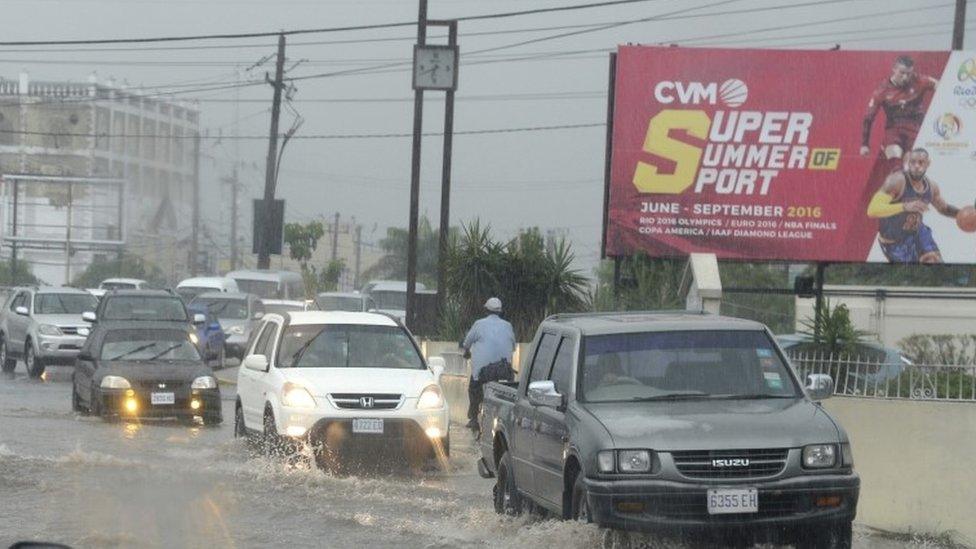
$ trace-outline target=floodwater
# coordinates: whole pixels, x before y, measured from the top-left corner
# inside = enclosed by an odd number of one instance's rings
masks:
[[[576,548],[591,547],[682,547],[677,541],[611,533],[592,526],[533,517],[506,518],[495,514],[490,500],[492,481],[477,477],[472,439],[464,429],[452,429],[452,454],[445,470],[334,477],[304,462],[289,464],[283,460],[256,455],[232,435],[234,386],[222,386],[225,424],[215,427],[189,426],[167,421],[108,423],[70,411],[70,368],[50,368],[47,381],[28,380],[21,364],[13,376],[0,377],[0,548],[24,539],[64,543],[76,547],[351,547],[355,546],[411,548],[486,547]],[[933,546],[929,541],[905,542],[886,538],[858,527],[854,546],[875,548]]]

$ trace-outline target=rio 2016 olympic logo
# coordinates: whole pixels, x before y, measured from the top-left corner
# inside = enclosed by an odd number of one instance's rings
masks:
[[[946,113],[936,119],[934,129],[937,134],[944,140],[949,140],[958,135],[961,130],[961,121],[954,113]]]
[[[960,82],[972,81],[976,81],[976,58],[969,58],[961,64],[958,70],[957,77]]]

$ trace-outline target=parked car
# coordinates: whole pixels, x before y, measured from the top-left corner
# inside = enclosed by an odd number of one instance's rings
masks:
[[[624,530],[679,531],[708,534],[742,530],[758,538],[786,537],[803,547],[850,547],[860,484],[845,431],[817,401],[831,395],[833,382],[826,375],[811,375],[805,390],[765,325],[745,320],[679,311],[674,312],[555,315],[541,323],[517,382],[486,384],[481,426],[479,473],[495,477],[494,504],[497,512],[516,514],[527,501],[562,517]]]
[[[238,397],[235,407],[235,436],[263,437],[269,447],[278,447],[292,441],[306,441],[314,448],[317,463],[324,468],[342,471],[345,456],[366,451],[372,455],[392,451],[416,464],[432,457],[449,455],[450,449],[448,405],[439,386],[443,363],[429,366],[412,336],[403,326],[383,314],[312,311],[265,315],[238,373]]]
[[[374,302],[367,296],[359,292],[322,292],[317,295],[315,302],[319,309],[325,311],[338,311],[361,312],[369,311],[376,308]]]
[[[254,323],[264,315],[265,311],[263,303],[256,295],[237,293],[206,293],[198,296],[192,301],[191,305],[205,307],[216,316],[225,334],[225,356],[239,359],[243,358],[245,349],[253,331]]]
[[[312,310],[316,310],[317,308],[314,301],[306,300],[289,300],[267,299],[261,299],[261,303],[264,305],[265,313],[274,313],[279,314],[287,312],[292,312]]]
[[[839,375],[848,379],[837,379],[835,385],[840,385],[840,390],[854,391],[861,387],[884,385],[888,382],[894,380],[909,366],[913,364],[912,360],[903,354],[899,349],[886,346],[880,343],[867,341],[862,341],[857,344],[861,351],[850,358],[864,363],[851,367],[845,368]],[[799,352],[802,347],[814,343],[811,335],[797,333],[777,335],[776,340],[780,347],[788,354]]]
[[[5,373],[15,370],[17,357],[23,359],[29,376],[36,378],[41,376],[48,365],[73,365],[75,360],[88,334],[89,326],[82,320],[82,313],[95,307],[97,300],[87,292],[71,288],[53,287],[27,287],[17,289],[10,294],[0,314],[0,362]]]
[[[287,299],[291,300],[304,299],[305,293],[305,286],[302,277],[299,273],[288,271],[262,270],[238,270],[227,273],[226,277],[233,279],[237,284],[240,292],[254,294],[261,298],[276,299]]]
[[[80,353],[72,380],[72,408],[78,413],[90,413],[106,419],[156,417],[174,417],[190,420],[200,416],[206,425],[220,424],[222,420],[220,393],[217,381],[181,322],[146,322],[137,324],[121,321],[104,321],[97,325]]]
[[[198,345],[205,360],[215,368],[221,368],[225,366],[226,352],[225,348],[226,336],[217,316],[202,303],[192,304],[188,307],[191,314],[201,314],[205,316],[205,321],[197,326],[197,334]]]
[[[103,291],[126,289],[146,289],[149,287],[147,281],[139,279],[129,278],[110,278],[102,281],[97,288]]]
[[[195,297],[203,293],[220,292],[238,293],[239,291],[237,284],[233,279],[225,277],[196,277],[183,280],[176,286],[176,293],[181,296],[186,303],[190,303]]]

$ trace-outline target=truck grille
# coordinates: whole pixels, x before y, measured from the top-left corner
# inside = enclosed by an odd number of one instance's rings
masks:
[[[775,476],[782,472],[785,467],[789,449],[752,449],[746,450],[675,451],[671,453],[675,466],[684,477],[699,479],[745,479]]]
[[[80,328],[73,326],[64,326],[60,327],[61,332],[65,335],[78,335],[78,329]]]
[[[333,393],[328,396],[336,407],[342,409],[358,409],[381,410],[389,410],[398,408],[402,401],[402,394],[378,393]]]

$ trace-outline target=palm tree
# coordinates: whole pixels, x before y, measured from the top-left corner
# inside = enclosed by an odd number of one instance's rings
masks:
[[[407,272],[408,230],[403,228],[388,228],[386,237],[380,240],[379,244],[384,254],[377,263],[365,271],[362,276],[363,280],[378,279],[387,279],[406,280]],[[439,231],[432,228],[430,220],[425,215],[419,219],[418,228],[417,280],[432,288],[436,285],[437,273],[437,263]]]

